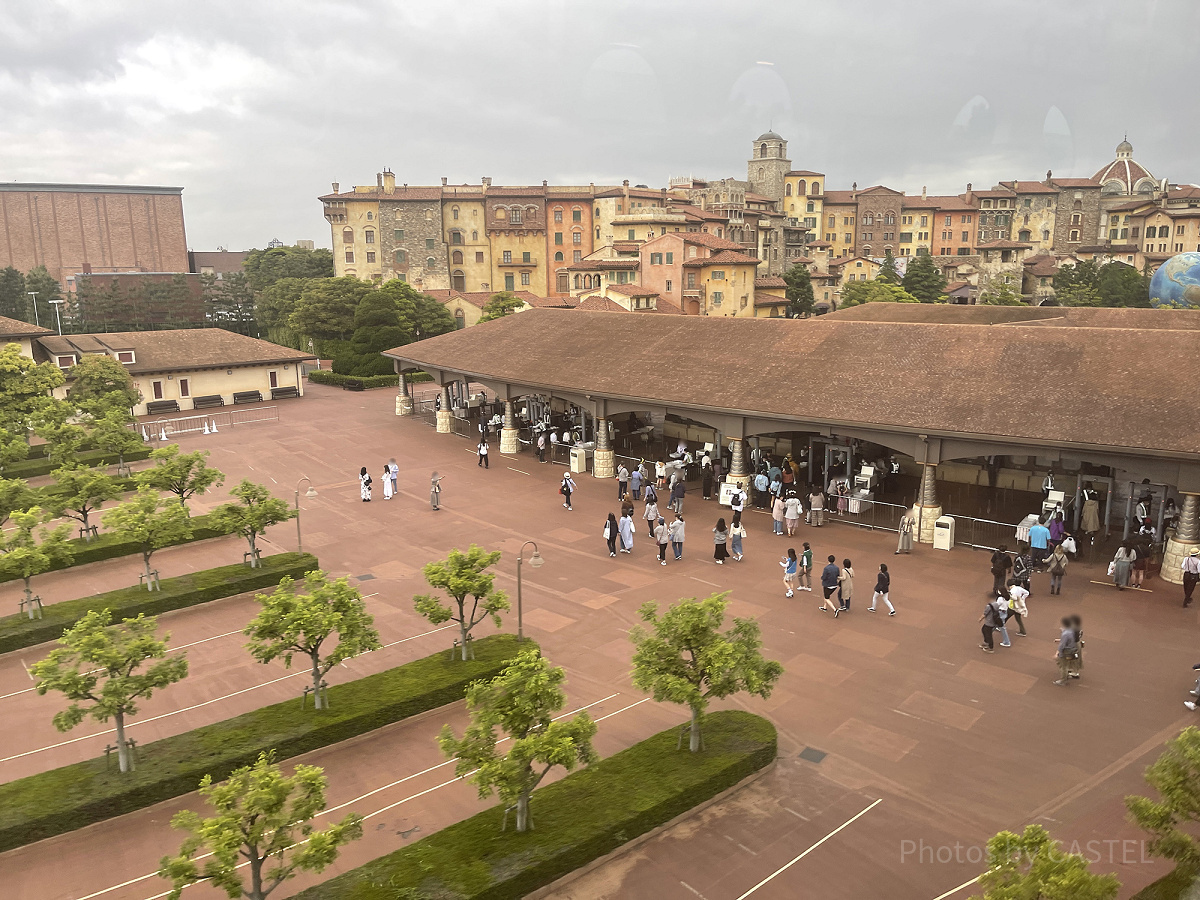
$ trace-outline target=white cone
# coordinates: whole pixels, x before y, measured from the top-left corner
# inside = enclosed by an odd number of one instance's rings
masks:
[[[209,435],[210,431],[207,419],[203,427],[203,435]]]
[[[149,442],[150,438],[149,434],[145,425],[142,425],[142,436],[144,442]]]
[[[164,426],[160,431],[160,435],[159,439],[164,442],[167,441],[167,435]]]
[[[215,417],[212,421],[211,433],[218,433],[217,422],[216,424]]]

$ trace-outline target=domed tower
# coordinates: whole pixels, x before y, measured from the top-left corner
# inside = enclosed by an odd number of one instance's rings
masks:
[[[1144,167],[1132,159],[1133,148],[1130,142],[1123,140],[1116,148],[1116,158],[1096,173],[1094,177],[1101,185],[1103,196],[1118,195],[1152,194],[1156,186],[1156,178]]]
[[[757,137],[753,143],[751,157],[748,163],[748,179],[750,192],[778,200],[782,199],[786,172],[791,171],[791,161],[787,157],[787,141],[773,131],[769,131]]]

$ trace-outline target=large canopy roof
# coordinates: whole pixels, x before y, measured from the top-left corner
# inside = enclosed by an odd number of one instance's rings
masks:
[[[1003,308],[980,307],[974,322],[950,308],[895,304],[868,305],[885,320],[828,316],[805,320],[657,316],[651,328],[632,328],[627,317],[580,310],[532,310],[385,352],[404,365],[542,392],[559,392],[802,422],[844,424],[972,440],[1002,440],[1033,447],[1063,447],[1200,461],[1200,406],[1193,376],[1198,344],[1193,319],[1176,317],[1177,327],[1141,328],[1129,313],[1171,317],[1165,310],[1092,310],[1087,324],[1071,325],[1070,316]],[[940,313],[958,321],[933,321]]]

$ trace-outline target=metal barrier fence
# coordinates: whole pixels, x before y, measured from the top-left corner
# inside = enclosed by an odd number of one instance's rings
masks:
[[[414,405],[414,416],[424,422],[431,427],[436,427],[436,419],[435,396],[417,401]]]
[[[955,544],[982,549],[996,550],[1003,546],[1014,550],[1017,543],[1017,525],[966,516],[954,515],[955,525]]]
[[[826,522],[839,522],[875,530],[885,530],[898,532],[900,520],[909,507],[880,501],[860,500],[850,499],[846,513],[838,514],[836,506],[836,497],[829,497],[826,502],[833,504],[824,510],[824,518]]]
[[[239,409],[215,410],[209,414],[170,418],[161,418],[144,422],[138,427],[144,432],[143,436],[150,440],[159,439],[164,432],[167,437],[207,433],[222,428],[278,420],[278,407],[273,406]]]

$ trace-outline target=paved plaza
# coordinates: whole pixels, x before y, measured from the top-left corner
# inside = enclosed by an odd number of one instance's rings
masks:
[[[218,435],[180,438],[183,449],[209,448],[227,484],[194,505],[202,511],[225,501],[225,491],[243,478],[262,481],[290,502],[300,476],[308,476],[320,495],[302,500],[303,547],[332,575],[349,575],[366,597],[386,647],[330,673],[330,682],[360,677],[448,647],[454,633],[432,627],[412,610],[412,596],[423,591],[422,564],[473,542],[502,552],[497,584],[514,599],[504,630],[515,630],[515,554],[527,539],[536,540],[546,565],[524,570],[524,625],[552,662],[566,668],[569,710],[585,708],[600,722],[596,746],[606,756],[687,718],[684,709],[655,703],[631,685],[629,630],[646,600],[659,602],[729,590],[731,614],[759,619],[767,655],[784,663],[785,673],[768,701],[733,697],[726,705],[739,706],[772,719],[779,731],[779,761],[756,782],[552,892],[554,899],[707,900],[888,897],[893,900],[932,900],[970,895],[956,889],[981,872],[980,848],[994,832],[1032,822],[1099,859],[1095,869],[1117,872],[1126,897],[1170,868],[1143,855],[1140,832],[1125,820],[1122,796],[1143,790],[1142,770],[1193,716],[1184,706],[1200,611],[1180,609],[1180,588],[1153,579],[1150,592],[1117,592],[1104,582],[1104,566],[1078,563],[1069,568],[1061,596],[1049,597],[1048,576],[1036,576],[1026,638],[1013,637],[1013,647],[984,655],[977,623],[992,581],[986,553],[925,547],[894,557],[895,535],[837,524],[773,536],[766,513],[748,514],[744,562],[713,565],[710,530],[718,515],[729,515],[693,490],[685,503],[685,560],[661,567],[642,526],[631,557],[609,558],[600,532],[608,512],[617,510],[615,483],[579,476],[573,512],[563,508],[556,489],[562,466],[539,465],[530,453],[502,458],[493,442],[492,469],[477,468],[473,442],[397,417],[393,390],[353,393],[311,384],[304,399],[280,404],[280,421],[222,430]],[[307,755],[300,760],[325,767],[333,815],[368,814],[364,835],[322,876],[296,878],[293,891],[421,838],[495,801],[478,801],[474,787],[457,781],[433,739],[446,722],[461,730],[467,718],[461,703]],[[183,838],[166,824],[176,809],[200,807],[194,794],[0,855],[3,900],[149,900],[163,895],[167,884],[151,874]],[[280,664],[255,664],[239,633],[255,610],[252,596],[236,597],[161,616],[174,647],[187,648],[192,674],[146,703],[129,733],[143,743],[299,695],[307,674]],[[99,755],[112,735],[94,722],[58,733],[49,721],[63,701],[55,696],[37,697],[25,668],[45,655],[46,646],[0,656],[0,778],[5,781]],[[777,562],[786,548],[809,540],[819,564],[829,554],[851,558],[858,574],[852,612],[835,620],[817,610],[819,591],[786,599]],[[141,561],[132,556],[37,578],[36,588],[47,603],[135,583]],[[238,561],[244,548],[238,537],[162,550],[154,557],[163,577]],[[1053,685],[1057,619],[1068,612],[1083,616],[1087,643],[1083,680],[1068,687]],[[384,463],[393,455],[401,465],[399,496],[359,501],[357,471],[367,465],[378,484]],[[891,568],[895,617],[866,611],[879,562]],[[294,522],[274,527],[263,542],[271,553],[296,549]],[[428,504],[432,470],[443,473],[442,511]],[[19,582],[0,585],[0,608],[14,610]],[[187,900],[224,896],[206,885],[187,890]]]

